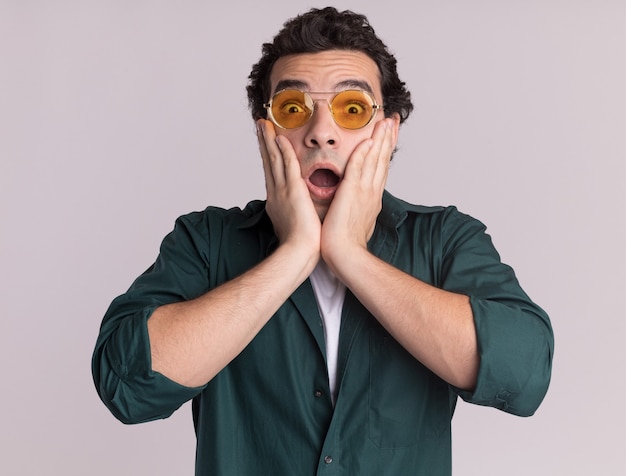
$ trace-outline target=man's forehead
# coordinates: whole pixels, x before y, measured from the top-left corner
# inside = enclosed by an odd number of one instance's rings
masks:
[[[380,84],[380,76],[378,67],[374,61],[364,53],[358,51],[340,50],[332,50],[316,53],[307,53],[284,56],[278,59],[273,66],[270,75],[270,81],[273,92],[283,89],[290,88],[302,90],[328,92],[349,89],[357,89],[375,93]]]

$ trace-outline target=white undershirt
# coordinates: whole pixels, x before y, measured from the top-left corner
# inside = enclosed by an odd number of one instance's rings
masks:
[[[326,348],[327,363],[332,403],[334,404],[336,397],[336,380],[339,337],[342,309],[345,296],[345,285],[338,280],[321,259],[310,276],[311,281],[324,327]]]

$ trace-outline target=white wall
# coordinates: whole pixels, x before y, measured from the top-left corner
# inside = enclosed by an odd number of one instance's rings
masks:
[[[0,0],[0,359],[2,416],[0,420],[0,473],[10,475],[180,475],[193,473],[194,440],[189,404],[167,421],[135,426],[118,424],[99,401],[90,378],[90,357],[102,315],[111,300],[151,263],[177,215],[209,205],[242,206],[251,198],[263,198],[263,177],[244,90],[250,66],[259,58],[261,42],[269,40],[287,18],[320,3],[277,0],[271,2],[147,1]],[[623,454],[624,337],[626,330],[623,308],[626,229],[624,216],[626,165],[626,2],[605,0],[461,1],[394,0],[366,2],[335,1],[336,6],[363,12],[397,56],[401,75],[412,91],[416,110],[403,129],[388,188],[406,200],[427,204],[452,204],[486,222],[504,260],[514,266],[527,292],[551,314],[556,336],[554,375],[549,394],[535,417],[523,419],[461,403],[454,421],[454,475],[626,475]]]

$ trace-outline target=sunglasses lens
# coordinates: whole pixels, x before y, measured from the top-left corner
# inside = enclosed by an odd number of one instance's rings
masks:
[[[275,95],[272,101],[271,112],[274,119],[280,126],[289,129],[300,127],[306,123],[310,117],[313,111],[313,105],[310,99],[303,92],[295,90],[284,90]]]
[[[369,123],[373,116],[373,111],[374,101],[370,96],[362,91],[354,90],[348,90],[337,94],[333,100],[331,105],[334,118],[338,125],[347,129],[358,129],[363,127]]]

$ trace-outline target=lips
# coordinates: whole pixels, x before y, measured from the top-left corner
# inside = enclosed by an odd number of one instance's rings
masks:
[[[332,200],[341,180],[341,177],[331,164],[325,165],[319,164],[311,170],[307,180],[307,185],[312,198],[314,202],[328,204]]]

